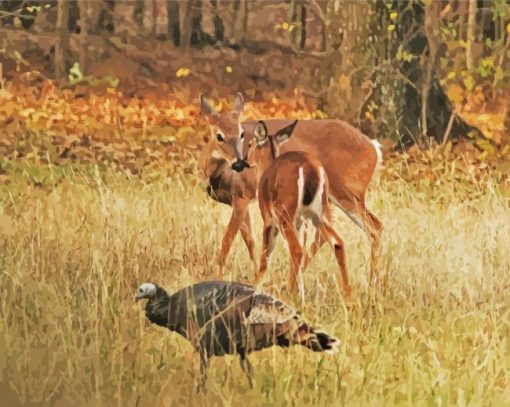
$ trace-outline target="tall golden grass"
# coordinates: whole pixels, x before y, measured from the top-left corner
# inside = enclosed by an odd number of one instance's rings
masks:
[[[228,207],[211,202],[192,176],[169,180],[161,177],[148,184],[137,178],[89,169],[5,166],[10,173],[11,184],[0,187],[0,380],[2,392],[15,403],[27,402],[45,405],[243,405],[247,406],[288,405],[507,405],[510,401],[510,253],[510,218],[509,195],[491,180],[475,187],[476,195],[466,193],[447,172],[429,186],[417,187],[403,181],[380,181],[371,188],[369,205],[385,223],[380,271],[383,277],[381,290],[373,293],[367,285],[369,246],[365,235],[336,210],[336,226],[346,242],[350,275],[355,289],[353,302],[345,304],[332,279],[337,270],[331,248],[324,247],[305,274],[305,302],[286,297],[277,283],[267,288],[300,308],[306,318],[342,339],[339,354],[323,356],[298,347],[287,349],[272,348],[251,355],[256,387],[251,391],[235,357],[214,358],[209,368],[208,394],[196,394],[194,382],[198,375],[198,358],[186,340],[146,321],[142,306],[132,300],[139,282],[155,282],[171,291],[214,275],[212,263],[230,213]],[[241,239],[235,241],[226,269],[230,280],[249,281],[253,270]],[[268,279],[284,280],[289,266],[286,249],[280,237]],[[258,238],[261,227],[256,206],[251,207]]]

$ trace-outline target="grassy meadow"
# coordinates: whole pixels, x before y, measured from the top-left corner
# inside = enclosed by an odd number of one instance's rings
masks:
[[[251,354],[256,388],[250,389],[236,357],[213,358],[209,371],[208,394],[195,393],[194,380],[199,377],[198,358],[187,341],[146,321],[142,305],[134,302],[135,290],[141,282],[155,282],[171,291],[215,275],[213,262],[231,210],[208,199],[199,180],[190,175],[153,177],[149,183],[142,178],[90,167],[2,163],[11,183],[0,186],[0,393],[11,404],[66,406],[228,405],[261,406],[412,405],[507,406],[510,402],[510,194],[491,179],[466,187],[447,170],[437,173],[433,182],[414,184],[401,180],[377,179],[369,193],[369,206],[385,224],[380,270],[383,286],[375,293],[367,285],[369,249],[367,237],[336,209],[336,227],[346,242],[350,276],[355,289],[352,302],[345,304],[332,279],[337,270],[332,250],[325,246],[305,274],[305,301],[286,297],[278,284],[268,285],[268,290],[300,308],[305,318],[342,339],[339,354],[323,356],[298,347],[283,350],[274,348]],[[249,281],[253,270],[240,236],[235,241],[225,270],[231,280]],[[283,239],[279,237],[268,279],[285,280],[289,261]],[[261,226],[256,205],[251,207],[259,249]]]

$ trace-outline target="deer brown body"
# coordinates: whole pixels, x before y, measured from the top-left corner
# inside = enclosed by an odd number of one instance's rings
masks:
[[[296,288],[297,276],[307,265],[304,242],[299,239],[298,235],[305,221],[310,220],[317,229],[318,233],[312,248],[312,257],[324,241],[330,241],[333,245],[341,274],[344,293],[348,296],[351,291],[348,279],[343,242],[331,226],[332,214],[328,199],[329,193],[329,183],[322,163],[312,155],[305,152],[289,151],[279,156],[279,145],[289,140],[298,121],[281,129],[274,135],[268,135],[266,124],[260,120],[254,133],[259,149],[271,158],[257,162],[261,174],[258,190],[259,206],[264,224],[263,231],[263,245],[258,280],[262,278],[268,266],[268,259],[274,248],[274,241],[279,227],[287,242],[290,255],[290,273],[287,282],[287,291],[294,292]]]
[[[381,157],[378,145],[351,125],[340,120],[299,120],[289,141],[281,145],[280,150],[281,154],[290,151],[303,151],[321,162],[329,181],[329,199],[346,213],[350,219],[368,234],[372,242],[371,259],[371,280],[376,277],[375,271],[380,248],[382,225],[378,218],[366,208],[365,199],[366,191]],[[202,154],[202,167],[208,177],[221,164],[223,169],[219,172],[224,180],[223,191],[232,191],[232,200],[233,214],[224,235],[218,263],[222,269],[234,237],[240,229],[250,252],[251,259],[255,262],[253,254],[253,242],[247,204],[256,197],[256,192],[261,173],[253,162],[258,162],[261,166],[266,158],[256,149],[250,163],[247,156],[257,121],[241,122],[240,118],[243,108],[242,96],[237,94],[233,112],[218,113],[210,106],[205,98],[201,97],[202,112],[208,116],[212,137]],[[271,135],[292,121],[275,119],[264,121]]]

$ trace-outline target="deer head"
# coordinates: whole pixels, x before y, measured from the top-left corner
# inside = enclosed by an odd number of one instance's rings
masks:
[[[211,136],[215,139],[218,144],[217,150],[220,154],[232,167],[235,171],[242,171],[245,167],[249,167],[246,161],[244,142],[245,142],[245,134],[241,124],[240,118],[243,112],[244,104],[242,93],[237,93],[233,104],[234,108],[231,112],[219,113],[209,102],[204,95],[200,95],[199,100],[202,113],[206,116],[210,127]]]
[[[279,146],[289,140],[293,132],[298,120],[296,120],[290,124],[282,128],[277,131],[273,135],[269,135],[268,132],[267,126],[263,120],[259,120],[255,126],[253,133],[253,137],[256,142],[256,147],[261,150],[268,143],[271,151],[271,156],[273,160],[279,156]]]

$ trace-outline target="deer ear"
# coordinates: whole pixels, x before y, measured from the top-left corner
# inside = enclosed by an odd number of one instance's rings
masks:
[[[256,140],[259,145],[263,144],[267,138],[268,134],[267,126],[266,125],[264,121],[258,121],[254,129],[254,136]]]
[[[242,114],[242,113],[244,109],[244,99],[241,92],[238,92],[235,97],[234,104],[234,111],[238,113],[239,115]]]
[[[295,120],[295,121],[283,128],[277,131],[274,136],[277,143],[283,143],[287,141],[291,136],[299,120]]]
[[[218,113],[211,105],[207,99],[203,94],[199,94],[199,100],[201,111],[204,115],[217,115]]]

